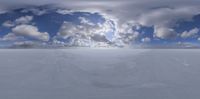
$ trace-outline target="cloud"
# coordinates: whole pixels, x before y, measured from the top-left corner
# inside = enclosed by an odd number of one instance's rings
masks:
[[[85,17],[79,17],[78,19],[80,20],[80,24],[76,24],[71,22],[64,21],[58,33],[57,38],[59,38],[60,37],[65,39],[72,38],[70,41],[74,43],[72,44],[83,45],[83,43],[86,43],[86,45],[93,44],[100,42],[104,43],[106,44],[101,44],[99,45],[112,44],[121,42],[122,43],[117,45],[119,46],[120,45],[132,44],[130,43],[134,42],[139,39],[140,33],[136,31],[140,29],[140,28],[139,24],[134,23],[130,22],[123,24],[123,28],[119,29],[116,28],[115,26],[116,26],[112,20],[108,19],[108,17],[104,17],[102,14],[102,16],[105,20],[105,22],[101,23],[94,23]],[[106,36],[108,35],[112,35],[110,38]],[[133,27],[136,27],[136,30],[133,30]]]
[[[15,24],[11,21],[6,21],[1,25],[8,28],[15,26]]]
[[[80,17],[77,19],[79,19],[81,24],[84,24],[93,26],[96,25],[89,20],[84,17]]]
[[[138,23],[139,23],[145,26],[154,26],[154,31],[155,29],[154,35],[159,38],[164,39],[172,39],[177,36],[175,35],[177,34],[173,28],[174,27],[177,25],[176,23],[181,20],[188,21],[192,20],[192,17],[200,12],[200,10],[198,8],[194,7],[182,7],[178,8],[164,8],[156,9],[147,13],[142,14],[139,19]]]
[[[30,41],[24,40],[26,41],[17,41],[13,43],[10,47],[11,48],[47,48],[47,44],[44,42],[40,43],[42,42]]]
[[[57,32],[57,37],[54,38],[62,38],[67,39],[71,38],[71,43],[74,44],[83,46],[84,44],[88,46],[89,45],[93,43],[102,42],[107,43],[111,42],[112,38],[110,38],[106,37],[107,33],[114,33],[113,25],[111,21],[106,19],[106,21],[102,23],[94,23],[90,21],[90,20],[85,17],[79,17],[78,19],[80,20],[80,24],[77,24],[70,22],[65,21],[60,28],[58,34]]]
[[[199,41],[200,41],[200,37],[196,39],[198,40]]]
[[[145,43],[147,43],[151,42],[151,38],[147,37],[143,38],[140,40]]]
[[[134,2],[130,1],[125,1],[125,3],[123,3],[119,1],[108,1],[110,2],[102,1],[89,1],[87,2],[91,2],[87,4],[86,2],[81,4],[81,3],[69,5],[67,8],[76,11],[81,10],[79,11],[97,12],[104,16],[105,17],[109,16],[111,20],[113,20],[117,28],[116,28],[119,33],[124,29],[124,24],[131,22],[135,25],[137,26],[141,25],[142,26],[154,27],[154,30],[159,32],[154,32],[155,37],[157,37],[163,39],[171,39],[175,38],[177,34],[173,28],[176,26],[178,21],[183,20],[187,21],[191,21],[193,16],[196,15],[200,14],[200,7],[199,7],[194,3],[189,2],[185,1],[183,2],[178,0],[172,1],[165,1],[161,2],[157,0],[151,0],[147,1],[141,0],[142,1],[136,0]],[[117,5],[113,6],[107,6],[112,3],[114,3]],[[175,6],[174,2],[175,3],[177,4]],[[198,2],[196,1],[194,0],[194,2]],[[151,3],[151,1],[153,2],[155,3]],[[130,13],[130,9],[132,13]],[[131,27],[132,26],[128,27],[131,28]]]
[[[185,48],[199,48],[199,44],[198,43],[188,42],[179,42],[175,45],[178,47]]]
[[[177,21],[182,20],[191,20],[192,17],[197,14],[200,13],[200,12],[199,8],[195,7],[179,7],[175,8],[159,8],[149,11],[146,13],[141,14],[139,17],[139,21],[138,22],[143,25],[148,26],[154,26],[154,25],[158,26],[162,26],[173,27]]]
[[[20,7],[28,5],[39,5],[52,4],[56,7],[60,7],[62,9],[57,9],[56,12],[63,15],[67,14],[71,14],[74,12],[88,12],[92,13],[96,12],[101,15],[108,20],[103,24],[94,25],[89,19],[82,17],[79,18],[81,24],[79,25],[72,23],[68,22],[64,22],[59,31],[57,36],[61,37],[65,39],[70,37],[77,38],[72,41],[84,42],[97,41],[103,41],[107,42],[108,38],[106,36],[106,32],[114,32],[114,37],[108,41],[124,43],[129,43],[133,42],[139,38],[141,34],[138,31],[133,29],[133,27],[138,29],[142,26],[153,27],[154,29],[154,38],[164,39],[166,40],[170,40],[174,39],[179,36],[174,27],[176,27],[178,22],[183,20],[186,21],[193,21],[192,18],[196,15],[200,14],[200,6],[199,8],[200,0],[161,0],[122,0],[124,1],[118,0],[76,0],[42,0],[38,1],[26,0],[18,0],[17,2],[13,0],[0,0],[0,8],[2,11],[6,11],[10,9],[14,9],[16,7]],[[35,9],[27,10],[32,12],[37,15],[42,15],[48,12],[48,10]],[[192,31],[186,31],[179,35],[183,38],[192,37],[195,33]],[[113,21],[114,25],[113,26],[112,22],[109,21]],[[11,26],[9,23],[7,26]]]
[[[141,34],[140,32],[139,34],[138,30],[141,28],[139,24],[138,24],[133,21],[129,21],[127,22],[122,24],[121,27],[114,27],[116,28],[115,35],[116,33],[115,38],[115,42],[118,43],[120,43],[116,45],[124,46],[128,44],[128,45],[134,42],[139,39],[139,38]]]
[[[49,39],[50,38],[48,33],[46,32],[39,32],[37,27],[30,25],[19,25],[15,27],[12,29],[12,32],[16,34],[17,35],[26,36],[30,37],[43,41],[48,41]]]
[[[181,35],[182,38],[188,38],[196,36],[198,34],[199,30],[198,28],[195,28],[189,31],[184,31]]]
[[[89,29],[84,26],[77,25],[73,23],[65,21],[65,23],[64,21],[61,27],[60,26],[59,32],[58,32],[56,37],[54,37],[55,41],[54,39],[55,42],[54,43],[60,44],[64,45],[62,44],[65,43],[66,46],[66,43],[61,41],[58,40],[61,38],[65,40],[69,40],[67,39],[71,40],[67,42],[67,45],[85,46],[88,46],[90,42],[90,36],[86,36],[89,35],[91,35]]]
[[[65,23],[64,21],[58,33],[58,35],[63,36],[65,39],[67,36],[71,36],[75,35],[75,34],[80,32],[77,26],[74,24],[70,22],[65,21]]]
[[[15,41],[24,39],[24,37],[20,36],[18,36],[12,33],[8,33],[7,35],[3,36],[4,37],[0,39],[3,41]]]
[[[130,33],[126,33],[120,34],[120,35],[119,39],[123,41],[124,44],[130,44],[134,42],[136,40],[137,40],[140,35],[140,33],[136,31]]]
[[[65,39],[72,38],[71,42],[72,44],[84,46],[84,44],[88,46],[91,41],[99,41],[106,42],[107,40],[104,35],[100,35],[100,32],[97,33],[98,29],[98,26],[96,26],[89,24],[85,25],[85,22],[84,25],[77,25],[70,22],[64,22],[60,29],[58,33],[58,37],[59,36]]]
[[[109,42],[109,40],[103,35],[102,35],[95,34],[91,36],[91,39],[98,42]]]
[[[14,44],[12,45],[16,46],[20,46],[23,47],[21,46],[25,47],[29,47],[34,45],[34,42],[30,41],[17,41],[19,42],[14,42]]]
[[[1,25],[8,28],[10,28],[16,26],[18,24],[26,24],[30,23],[33,19],[33,16],[23,16],[18,18],[13,22],[9,20],[7,21],[6,21]]]
[[[118,28],[118,31],[116,32],[122,33],[126,33],[130,34],[136,31],[132,28],[135,27],[136,27],[136,29],[137,31],[140,27],[141,26],[133,21],[129,21],[121,25],[121,28]]]
[[[15,20],[15,23],[18,24],[26,24],[33,20],[33,16],[25,16],[21,17]]]
[[[0,14],[2,14],[6,13],[6,11],[0,9]]]
[[[154,36],[162,39],[172,39],[176,38],[177,34],[174,29],[169,28],[165,27],[161,27],[157,26],[159,27],[155,27],[154,34]]]
[[[40,16],[46,14],[48,12],[47,9],[43,9],[33,8],[27,8],[23,10],[22,9],[22,13],[26,13],[31,12],[35,15]]]
[[[57,12],[59,14],[65,15],[68,14],[72,14],[73,12],[73,11],[65,9],[57,9],[56,13]]]

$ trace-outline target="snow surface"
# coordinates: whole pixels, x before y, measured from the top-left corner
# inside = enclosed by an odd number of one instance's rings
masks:
[[[194,50],[190,49],[184,50],[177,49],[177,50],[156,49],[152,50],[130,49],[47,49],[18,49],[12,50],[2,49],[0,52],[0,99],[200,99],[200,50]]]

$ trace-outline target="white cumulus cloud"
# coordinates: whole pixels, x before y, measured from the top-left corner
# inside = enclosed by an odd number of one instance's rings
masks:
[[[33,20],[33,16],[25,16],[21,17],[15,20],[16,23],[19,24],[26,24]]]
[[[184,31],[181,35],[182,38],[187,38],[196,36],[198,34],[199,30],[198,28],[195,28],[189,31]]]
[[[94,26],[96,24],[93,23],[89,20],[84,17],[79,17],[80,23],[83,24]]]
[[[15,24],[11,21],[6,21],[1,25],[8,28],[15,26]]]
[[[12,32],[16,34],[17,35],[26,36],[34,38],[40,40],[44,41],[48,41],[49,39],[50,38],[48,33],[46,32],[39,32],[38,28],[34,26],[30,25],[19,25],[15,27],[12,29]]]
[[[154,36],[162,39],[172,39],[176,38],[177,34],[174,29],[169,28],[165,27],[161,27],[157,26],[159,27],[155,27],[154,34]]]
[[[108,20],[107,20],[103,23],[94,23],[92,22],[88,19],[84,17],[79,17],[80,23],[82,24],[77,24],[70,22],[65,21],[60,28],[59,33],[58,31],[58,36],[63,37],[61,38],[67,39],[68,37],[72,37],[77,40],[75,40],[73,40],[81,43],[82,43],[81,41],[89,43],[90,41],[103,42],[108,42],[112,40],[112,38],[110,39],[106,38],[106,33],[112,32],[113,33],[114,33],[113,26],[112,22]],[[80,39],[78,40],[76,39]]]
[[[46,14],[48,11],[45,9],[42,10],[37,8],[29,8],[22,10],[22,13],[32,12],[34,14],[38,16],[40,16]]]
[[[18,36],[12,33],[8,33],[8,34],[2,37],[1,40],[4,41],[12,41],[23,40],[25,38],[21,36]]]

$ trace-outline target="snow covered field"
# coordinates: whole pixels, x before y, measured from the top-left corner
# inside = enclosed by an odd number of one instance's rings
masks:
[[[160,49],[149,50],[147,49],[143,50],[139,49],[48,49],[19,49],[11,50],[2,49],[0,52],[0,99],[200,99],[200,50],[182,50],[178,49],[176,50],[172,49],[168,50]]]

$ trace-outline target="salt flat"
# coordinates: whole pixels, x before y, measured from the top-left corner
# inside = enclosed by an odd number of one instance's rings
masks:
[[[4,49],[0,50],[0,99],[200,99],[200,50],[189,49],[185,50],[175,49],[156,49],[152,50],[148,49],[75,49],[70,49],[12,49]]]

